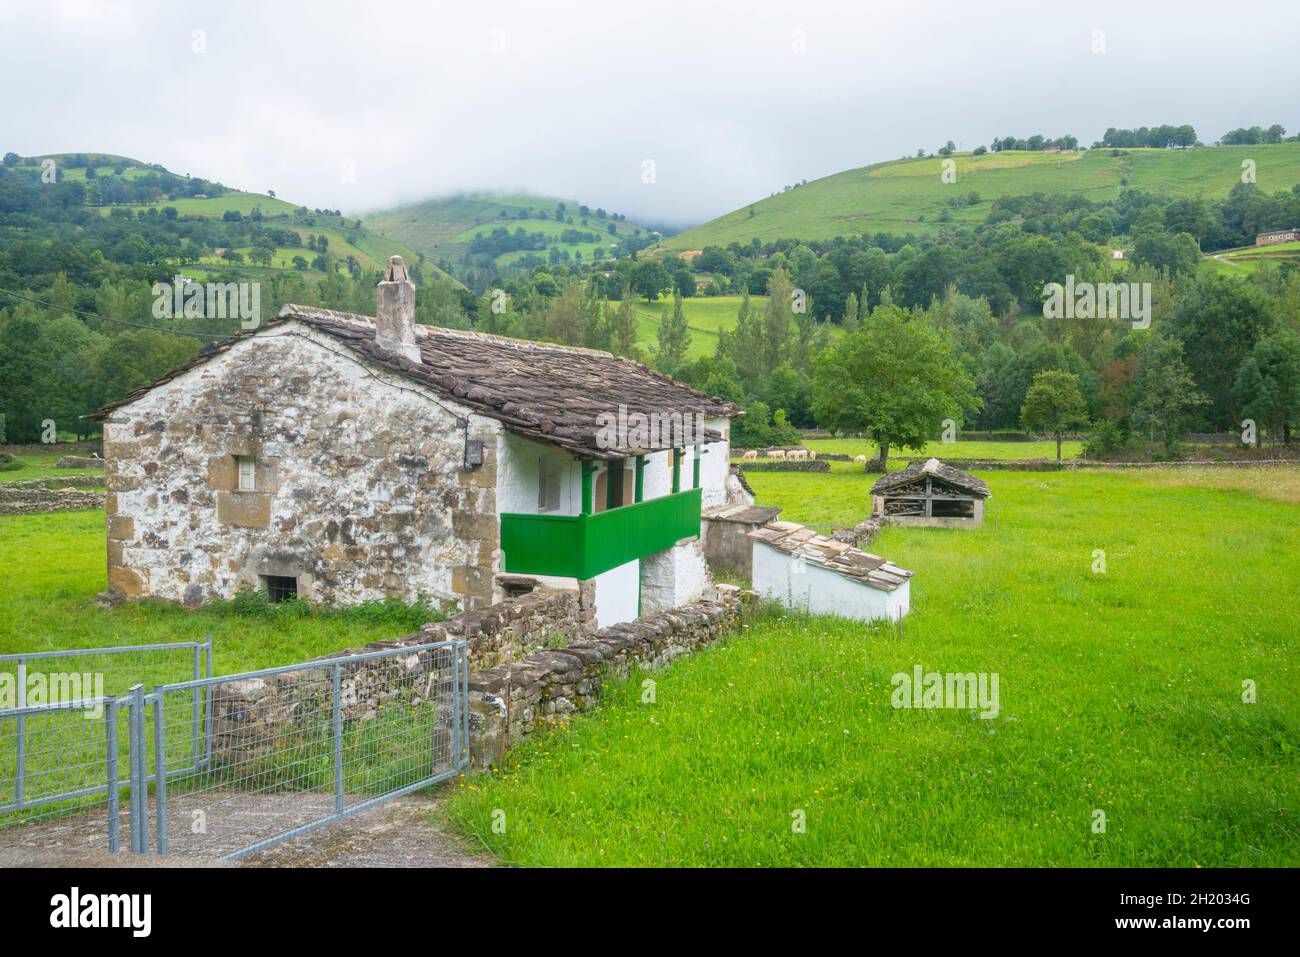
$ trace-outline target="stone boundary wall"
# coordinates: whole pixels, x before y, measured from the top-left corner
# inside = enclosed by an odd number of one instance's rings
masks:
[[[217,766],[236,765],[265,755],[285,741],[295,741],[318,723],[329,704],[328,671],[316,666],[342,659],[344,716],[363,720],[376,714],[385,700],[398,697],[408,705],[437,690],[432,681],[417,688],[410,678],[435,674],[429,662],[399,655],[347,664],[349,656],[461,638],[470,646],[469,709],[471,765],[482,769],[499,759],[502,750],[533,731],[540,720],[590,709],[597,703],[606,674],[626,675],[631,667],[655,668],[720,638],[737,624],[752,594],[731,585],[717,585],[715,598],[598,631],[594,630],[594,607],[579,590],[538,589],[482,610],[466,612],[446,622],[426,624],[419,632],[312,659],[298,671],[213,685],[213,756]]]
[[[42,486],[23,483],[0,484],[0,515],[16,515],[71,510],[104,509],[107,496],[101,492],[89,492],[70,489],[50,489]]]
[[[786,461],[756,461],[752,460],[739,463],[744,472],[764,471],[809,472],[830,472],[830,463],[820,458],[816,460]]]
[[[55,468],[86,469],[105,469],[105,460],[98,457],[90,457],[71,455],[67,455],[60,458],[56,464]]]
[[[500,761],[505,751],[539,727],[593,708],[598,702],[607,676],[625,677],[634,666],[654,671],[682,655],[719,640],[736,627],[755,596],[732,585],[716,585],[717,600],[703,601],[600,630],[588,639],[571,642],[562,648],[533,653],[517,661],[469,674],[471,767],[484,769]]]

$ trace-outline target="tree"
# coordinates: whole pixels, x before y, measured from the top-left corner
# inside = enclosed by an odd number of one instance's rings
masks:
[[[607,319],[610,331],[611,346],[617,354],[634,359],[638,351],[636,345],[638,332],[636,318],[632,298],[632,289],[625,285],[617,310],[612,310],[607,306],[607,311],[611,312]]]
[[[1071,427],[1085,424],[1087,420],[1087,407],[1079,388],[1077,374],[1058,371],[1044,371],[1036,375],[1021,408],[1021,421],[1027,430],[1033,432],[1043,432],[1053,435],[1056,441],[1057,461],[1061,461],[1061,449],[1063,433]]]
[[[672,278],[662,264],[654,260],[646,260],[637,264],[632,274],[632,285],[639,296],[651,301],[655,301],[667,290],[671,289],[673,285]]]
[[[657,330],[657,349],[655,357],[656,364],[660,370],[671,376],[677,375],[685,361],[690,341],[690,331],[684,313],[681,293],[679,289],[674,295],[673,308],[670,316],[666,309]]]
[[[1253,419],[1266,430],[1275,445],[1280,434],[1289,445],[1292,428],[1300,418],[1300,335],[1290,330],[1283,330],[1260,340],[1242,363],[1234,385],[1234,396],[1244,415]]]
[[[1180,341],[1152,336],[1143,347],[1134,384],[1134,393],[1137,397],[1133,414],[1134,427],[1147,433],[1153,442],[1158,437],[1163,439],[1167,451],[1172,453],[1185,428],[1190,411],[1208,400],[1195,389],[1195,380],[1183,361],[1183,345]]]
[[[919,449],[941,432],[945,418],[959,421],[965,412],[979,408],[972,380],[955,353],[953,342],[925,319],[909,317],[901,308],[880,306],[873,312],[869,322],[859,330],[845,335],[817,357],[813,379],[813,412],[819,426],[840,432],[863,432],[879,445],[878,468],[884,469],[891,446]]]
[[[772,274],[767,285],[768,302],[762,318],[761,335],[761,372],[766,375],[781,364],[785,357],[793,312],[792,307],[794,287],[789,274],[784,268],[778,267]]]

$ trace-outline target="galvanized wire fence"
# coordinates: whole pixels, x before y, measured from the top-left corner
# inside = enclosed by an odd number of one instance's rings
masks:
[[[155,842],[160,853],[199,853],[238,858],[452,776],[463,767],[468,717],[464,706],[467,657],[464,642],[441,642],[354,655],[246,674],[185,682],[156,689],[147,719],[153,724],[155,766],[168,769],[155,794]],[[199,739],[191,733],[190,710],[200,689],[211,715]]]
[[[28,703],[0,710],[0,848],[61,846],[202,854],[240,857],[447,778],[466,766],[468,753],[467,648],[462,640],[388,649],[230,676],[211,677],[211,642],[6,657],[15,674],[25,674],[28,689],[38,689],[45,659],[61,663],[95,661],[120,669],[134,651],[143,674],[173,676],[147,690],[141,682],[126,688],[119,669],[103,676],[102,686],[121,690],[121,694]]]
[[[76,650],[30,652],[0,656],[0,846],[100,846],[117,851],[118,835],[116,812],[119,785],[129,785],[132,762],[130,720],[139,690],[146,681],[153,685],[211,675],[211,640],[197,641]]]

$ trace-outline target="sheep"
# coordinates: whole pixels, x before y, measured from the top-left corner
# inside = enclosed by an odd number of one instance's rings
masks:
[[[743,453],[741,457],[743,461],[757,460],[758,454],[757,450],[748,450]]]
[[[867,456],[861,454],[854,457],[853,461],[858,464],[865,464],[867,461]]]
[[[817,452],[814,450],[808,450],[807,455],[808,460],[815,461],[817,457]]]
[[[783,450],[770,450],[768,454],[769,458],[775,461],[782,461],[786,459],[786,452]]]

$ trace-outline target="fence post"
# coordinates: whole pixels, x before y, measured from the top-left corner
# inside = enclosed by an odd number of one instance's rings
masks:
[[[167,855],[168,834],[167,830],[166,789],[167,766],[164,727],[164,695],[158,692],[153,699],[154,723],[154,745],[156,804],[156,836],[157,854]]]
[[[26,725],[26,714],[19,714],[16,719],[16,758],[15,803],[18,808],[23,807],[25,793]],[[17,664],[17,707],[22,708],[26,707],[27,661],[23,657]]]
[[[106,738],[106,767],[108,810],[107,826],[108,830],[108,846],[111,853],[120,852],[120,799],[118,779],[118,746],[117,735],[118,703],[117,699],[108,699],[105,704]]]
[[[191,733],[192,743],[190,768],[197,769],[201,764],[201,706],[204,693],[204,689],[196,685],[192,690],[192,697]],[[196,644],[193,650],[192,680],[198,681],[201,676],[201,669],[202,645]]]
[[[343,808],[342,744],[341,683],[341,665],[336,662],[332,671],[333,699],[333,734],[335,798],[336,812],[341,812]]]
[[[131,796],[130,800],[132,852],[138,854],[146,853],[147,839],[144,826],[145,791],[147,786],[144,762],[144,696],[142,684],[136,684],[128,691],[131,697],[129,726],[131,778]]]
[[[212,735],[213,716],[212,712],[213,700],[213,687],[210,683],[204,690],[205,707],[204,744],[203,767],[211,767]],[[206,660],[205,678],[212,678],[212,662],[213,654],[211,633],[205,637],[206,650],[205,654]]]

